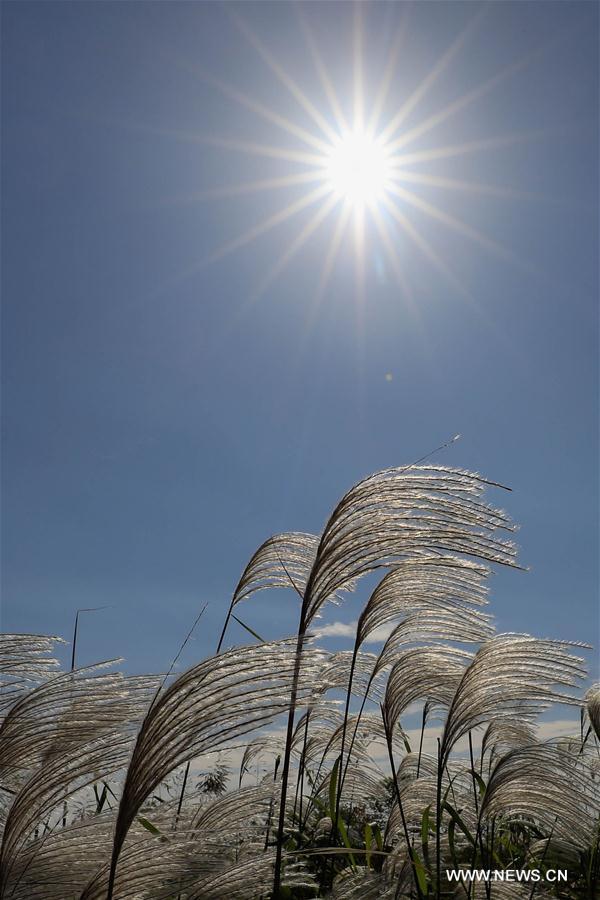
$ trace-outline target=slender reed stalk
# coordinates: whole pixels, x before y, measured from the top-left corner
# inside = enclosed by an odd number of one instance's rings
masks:
[[[425,728],[429,709],[426,701],[423,707],[421,728],[420,735],[418,755],[416,775],[417,780],[419,777],[421,764],[424,735]]]
[[[281,888],[281,873],[286,806],[292,744],[302,653],[306,636],[306,599],[303,604],[297,638],[295,662],[286,733],[286,740],[284,758],[281,778],[282,782],[275,861],[274,866],[273,900],[279,900]]]
[[[473,789],[475,809],[476,816],[479,817],[478,788],[475,776],[475,769],[472,736],[471,729],[468,733],[469,748],[471,771]]]
[[[388,720],[385,708],[382,703],[380,707],[383,722],[390,765],[396,798],[398,804],[404,835],[406,845],[412,867],[415,884],[419,900],[423,899],[423,893],[420,886],[415,859],[414,851],[411,842],[399,787],[395,764],[393,756],[392,731],[391,726]]]
[[[339,775],[336,795],[335,814],[335,825],[336,829],[339,816],[343,783],[342,774],[343,770],[342,766],[343,762],[346,734],[347,729],[352,686],[358,651],[358,644],[356,641],[353,653],[349,674],[348,684],[346,694],[339,758]],[[348,758],[348,765],[350,761],[350,755]]]
[[[298,820],[300,834],[302,831],[302,814],[305,770],[308,739],[308,732],[311,710],[309,709],[306,714],[304,728],[303,744],[299,766],[299,776],[297,782],[296,794],[294,808],[294,820],[296,820],[296,813],[298,807]]]
[[[443,764],[442,762],[441,743],[438,737],[437,772],[436,799],[436,828],[435,832],[436,846],[436,896],[438,900],[441,896],[441,828],[442,800],[441,796],[442,790]]]

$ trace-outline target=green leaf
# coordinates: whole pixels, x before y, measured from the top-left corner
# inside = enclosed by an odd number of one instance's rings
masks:
[[[413,862],[415,873],[421,893],[422,895],[427,896],[428,892],[428,880],[427,873],[419,857],[413,854]]]
[[[236,622],[255,638],[262,643],[265,643],[265,640],[256,632],[235,615],[232,612],[231,616]]]
[[[379,825],[376,825],[374,831],[375,838],[378,851],[383,851],[383,839]]]
[[[475,841],[463,819],[453,806],[449,802],[445,801],[443,804],[443,808],[447,811],[467,838],[472,845],[475,846]]]
[[[371,868],[371,849],[373,842],[373,831],[371,823],[366,823],[364,830],[364,837],[366,853],[366,862],[368,867]]]
[[[424,810],[422,815],[421,830],[421,838],[424,851],[427,847],[429,838],[429,821],[431,805],[428,805]]]
[[[338,830],[343,842],[345,847],[350,851],[352,847],[347,834],[346,826],[342,818],[340,817],[337,823]],[[353,854],[350,852],[348,853],[351,864],[354,869],[356,868],[356,863]]]
[[[487,788],[486,784],[482,778],[475,770],[471,770],[472,775],[476,782],[479,788],[480,797],[483,798],[485,794]]]
[[[162,837],[161,831],[147,819],[142,816],[138,816],[137,819],[140,824],[146,829],[154,835]]]

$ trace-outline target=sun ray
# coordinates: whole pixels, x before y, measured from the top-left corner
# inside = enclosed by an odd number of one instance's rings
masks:
[[[305,152],[255,143],[226,138],[220,138],[215,136],[197,137],[197,142],[249,154],[308,164],[321,167],[323,163],[322,156]]]
[[[550,130],[537,130],[535,131],[510,133],[489,138],[452,145],[437,147],[408,154],[402,154],[394,157],[394,165],[400,167],[475,153],[482,150],[495,149],[513,145],[548,138]]]
[[[324,295],[326,287],[329,282],[350,218],[352,210],[349,204],[340,204],[338,216],[321,269],[319,280],[315,291],[310,300],[303,331],[298,342],[297,353],[295,358],[297,366],[304,355],[307,341],[311,334],[314,323]]]
[[[356,205],[353,212],[355,289],[354,295],[356,354],[355,364],[357,381],[357,425],[359,429],[363,429],[366,407],[366,380],[365,376],[366,366],[365,332],[366,298],[366,250],[365,205]]]
[[[196,265],[196,269],[202,268],[221,259],[271,230],[305,208],[312,204],[329,192],[329,188],[325,186],[316,189],[280,210],[247,231],[218,248]]]
[[[420,184],[445,190],[462,192],[468,194],[496,197],[500,199],[526,201],[534,201],[539,204],[546,204],[570,207],[572,204],[568,199],[547,193],[539,193],[532,191],[526,191],[506,186],[492,184],[485,182],[472,182],[428,174],[405,171],[399,170],[392,173],[391,181],[401,185],[406,183]]]
[[[487,6],[482,6],[479,10],[471,19],[463,30],[438,61],[434,67],[423,80],[390,121],[382,133],[382,138],[387,141],[391,139],[408,116],[421,100],[452,61],[475,29],[480,23],[487,10]]]
[[[256,34],[241,16],[228,7],[227,12],[230,18],[254,48],[266,64],[302,107],[310,116],[323,133],[331,140],[335,140],[336,134],[324,117],[267,49]]]
[[[355,2],[354,6],[353,27],[353,72],[354,76],[353,97],[353,131],[361,133],[364,128],[364,71],[363,48],[363,30],[362,7],[361,2]]]
[[[328,72],[323,62],[313,35],[302,8],[299,4],[294,4],[294,8],[304,34],[305,39],[319,78],[322,86],[326,95],[340,131],[348,130],[348,125],[332,82]]]
[[[472,302],[472,298],[465,287],[452,270],[435,251],[431,245],[401,211],[396,203],[390,198],[386,198],[384,202],[390,214],[434,267],[439,271],[453,288],[464,298]]]
[[[326,152],[328,146],[327,143],[301,127],[296,125],[290,120],[249,97],[237,89],[218,79],[211,78],[211,80],[224,94],[268,121],[274,124],[291,135],[297,137],[304,143],[321,152]]]
[[[330,195],[307,223],[291,242],[285,251],[271,267],[256,289],[252,293],[250,299],[253,302],[263,295],[268,288],[287,266],[296,254],[329,214],[338,202],[336,197]]]
[[[294,256],[331,211],[338,202],[332,197],[325,199],[320,208],[309,220],[301,231],[288,246],[284,253],[271,268],[261,282],[246,299],[229,322],[226,332],[230,333],[249,313],[256,303],[268,288],[289,263]]]
[[[402,20],[389,52],[385,70],[377,90],[372,109],[368,122],[367,129],[368,133],[374,134],[378,124],[384,104],[388,94],[392,79],[396,69],[399,52],[406,37],[409,14],[411,7],[407,4],[402,11]]]
[[[321,168],[323,167],[323,155],[300,150],[280,147],[227,137],[212,134],[208,135],[196,132],[172,129],[158,129],[135,125],[129,122],[119,123],[130,129],[143,131],[178,140],[205,146],[210,146],[250,155],[301,163]]]
[[[388,232],[387,226],[382,216],[379,208],[373,207],[370,212],[385,251],[397,281],[402,291],[404,297],[413,311],[415,307],[414,294],[407,280],[398,255],[397,250],[392,241]]]
[[[217,187],[198,192],[188,193],[181,199],[176,198],[176,202],[191,204],[214,198],[223,198],[240,196],[270,190],[274,190],[319,182],[323,181],[325,177],[321,171],[317,170],[283,176],[257,180],[233,185]]]
[[[208,134],[198,130],[159,127],[114,115],[90,116],[85,113],[81,113],[81,118],[88,119],[97,125],[116,127],[129,131],[203,145],[219,147],[245,153],[293,162],[300,162],[319,167],[323,167],[323,147],[319,146],[319,153],[288,147],[283,147],[219,135],[212,133]]]
[[[358,305],[364,304],[365,286],[365,266],[366,246],[365,211],[364,204],[355,208],[353,213],[355,268],[355,274]]]
[[[429,354],[426,330],[424,324],[422,311],[417,301],[413,290],[405,275],[396,249],[390,237],[387,225],[382,216],[380,208],[374,208],[371,212],[380,238],[401,290],[406,307],[422,338],[422,347]]]
[[[188,131],[178,128],[155,128],[128,120],[110,119],[109,121],[129,130],[141,132],[208,147],[218,147],[224,150],[232,150],[239,153],[246,153],[251,156],[263,156],[269,159],[280,159],[289,162],[296,162],[319,167],[323,167],[323,153],[310,153],[305,150],[296,150],[284,147],[277,147],[272,144],[262,144],[214,134],[206,134],[196,131]]]
[[[398,186],[392,186],[388,191],[411,205],[458,233],[476,243],[494,255],[506,261],[517,264],[521,267],[531,268],[501,244],[495,241],[453,216],[422,199],[412,192]]]
[[[204,135],[198,132],[170,129],[158,129],[132,123],[128,121],[118,123],[125,127],[202,145],[213,146],[252,155],[303,163],[323,168],[323,155],[232,138],[212,135]],[[515,132],[458,144],[444,145],[393,157],[393,166],[397,168],[443,159],[472,154],[484,150],[500,149],[504,147],[537,141],[565,134],[565,130],[557,128]]]
[[[177,65],[183,70],[208,84],[214,86],[222,93],[242,106],[250,110],[267,121],[271,122],[292,136],[299,138],[302,142],[322,153],[326,150],[327,144],[316,136],[268,107],[253,99],[228,83],[212,75],[196,63],[178,60]]]
[[[438,269],[446,280],[469,305],[471,310],[486,327],[498,338],[498,325],[492,318],[487,310],[467,288],[448,264],[443,261],[433,248],[425,239],[407,217],[403,215],[397,205],[392,199],[388,197],[386,204],[391,214],[409,236],[419,247],[434,267]]]
[[[524,192],[508,187],[479,182],[472,182],[428,174],[400,171],[393,173],[393,181],[401,183],[411,183],[468,193],[487,195],[510,199],[516,199],[539,198],[531,192]]]
[[[331,238],[329,246],[323,264],[315,293],[315,305],[318,306],[323,296],[331,275],[340,250],[341,244],[351,216],[351,208],[349,204],[343,204],[341,208],[336,226]]]
[[[541,52],[539,48],[522,59],[506,67],[485,82],[430,116],[411,129],[405,132],[398,138],[390,143],[390,147],[395,150],[408,146],[418,138],[461,110],[480,99],[494,89],[501,83],[514,75],[532,62],[535,57]]]
[[[152,290],[146,299],[151,299],[172,290],[175,286],[184,282],[208,266],[221,260],[238,249],[242,248],[292,217],[302,210],[317,202],[321,198],[330,193],[328,187],[320,187],[284,207],[235,238],[223,244],[207,255],[178,272],[174,274]]]

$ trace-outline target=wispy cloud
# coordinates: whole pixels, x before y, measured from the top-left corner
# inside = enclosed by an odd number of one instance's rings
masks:
[[[356,635],[357,620],[349,623],[335,622],[318,629],[314,634],[318,637],[345,637],[352,638]]]
[[[357,619],[347,623],[337,621],[318,629],[315,634],[319,637],[355,638],[357,627]],[[377,628],[366,638],[365,643],[369,644],[382,643],[388,638],[396,624],[394,623],[388,623]]]
[[[536,737],[538,741],[546,741],[554,738],[570,736],[578,734],[578,721],[574,719],[558,719],[538,722]],[[426,726],[423,735],[423,752],[435,756],[437,752],[437,741],[442,733],[442,726]],[[385,750],[378,746],[372,744],[369,748],[370,755],[379,765],[385,768],[387,764],[387,754]],[[404,731],[413,751],[418,750],[421,734],[421,728],[411,728]],[[456,743],[454,750],[458,756],[466,755],[469,750],[468,736],[466,735]],[[474,748],[478,752],[484,732],[483,728],[472,735]]]
[[[230,767],[231,775],[229,785],[231,789],[236,784],[245,747],[241,745],[214,753],[207,754],[195,760],[192,764],[192,772],[195,777],[206,771],[212,770],[218,762],[225,763]],[[273,758],[282,751],[285,738],[284,728],[273,728],[262,731],[262,736],[272,741],[272,748],[258,755],[253,765],[253,774],[245,777],[261,777],[273,770]],[[571,736],[578,733],[578,719],[563,718],[537,722],[537,740],[544,741],[563,736]],[[423,738],[423,752],[433,756],[437,754],[437,740],[441,735],[442,730],[441,723],[425,727]],[[388,754],[383,744],[371,743],[367,749],[371,762],[380,767],[384,773],[388,771]],[[418,750],[421,734],[421,728],[405,728],[405,734],[414,753]],[[455,746],[455,752],[459,758],[466,756],[469,751],[468,736],[464,736]],[[480,728],[472,735],[475,752],[479,751],[484,729]],[[418,705],[413,705],[405,712],[409,714],[416,711]]]

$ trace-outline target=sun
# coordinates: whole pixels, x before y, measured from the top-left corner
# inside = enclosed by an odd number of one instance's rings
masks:
[[[514,134],[447,144],[437,142],[423,147],[416,144],[457,113],[480,100],[522,67],[529,57],[511,64],[464,94],[419,116],[419,109],[458,54],[484,14],[484,6],[471,19],[411,92],[395,101],[392,89],[402,90],[396,72],[405,36],[406,18],[392,40],[379,83],[368,85],[365,76],[363,4],[353,4],[352,54],[348,57],[347,88],[339,94],[303,12],[298,15],[322,93],[323,105],[309,97],[237,11],[228,15],[273,75],[295,100],[299,116],[291,117],[211,75],[204,75],[222,94],[285,134],[285,143],[263,143],[259,140],[191,133],[191,139],[218,149],[259,157],[286,169],[271,170],[255,180],[215,187],[193,196],[199,200],[283,191],[285,200],[266,216],[214,249],[187,271],[193,271],[216,262],[296,218],[298,226],[247,299],[249,307],[271,286],[305,245],[319,232],[322,252],[311,310],[317,309],[348,242],[353,267],[357,310],[365,304],[367,269],[377,266],[378,277],[394,278],[404,298],[415,308],[413,292],[407,273],[405,247],[409,247],[439,274],[452,291],[470,299],[470,292],[454,269],[454,265],[432,242],[426,230],[428,219],[438,231],[441,226],[507,263],[523,266],[522,261],[508,248],[453,213],[432,192],[488,195],[492,197],[515,197],[515,191],[504,186],[454,178],[436,166],[448,160],[529,138]],[[328,237],[323,237],[325,227],[330,229]]]
[[[365,132],[354,130],[342,134],[332,145],[329,152],[325,154],[325,175],[328,186],[339,199],[347,201],[351,206],[369,206],[384,198],[391,183],[392,169],[390,155],[383,142]]]

